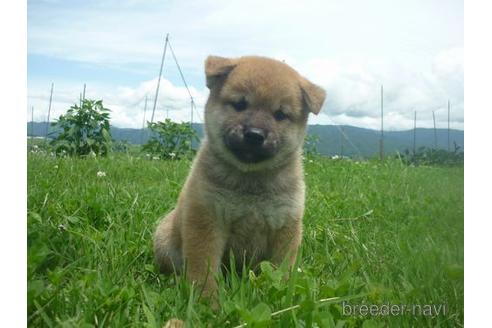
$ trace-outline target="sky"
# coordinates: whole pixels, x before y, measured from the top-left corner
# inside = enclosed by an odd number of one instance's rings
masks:
[[[310,116],[309,124],[341,124],[376,129],[380,128],[381,88],[383,84],[384,124],[386,130],[404,130],[413,128],[415,111],[418,127],[433,127],[432,111],[438,128],[447,128],[447,105],[449,99],[451,108],[450,128],[464,129],[464,52],[463,1],[450,0],[294,1],[250,1],[203,0],[195,1],[117,0],[84,1],[28,0],[27,66],[28,76],[27,120],[31,121],[32,109],[35,121],[46,121],[52,82],[54,86],[51,118],[56,119],[78,100],[86,83],[86,98],[101,99],[111,111],[111,124],[120,127],[141,128],[144,121],[145,98],[148,97],[146,121],[152,109],[166,33],[197,105],[193,121],[203,122],[203,110],[208,94],[205,84],[204,63],[207,56],[239,57],[245,55],[260,55],[283,60],[303,75],[326,90],[327,98],[320,114]],[[155,116],[156,121],[168,117],[177,121],[190,121],[190,99],[169,50],[166,55]]]

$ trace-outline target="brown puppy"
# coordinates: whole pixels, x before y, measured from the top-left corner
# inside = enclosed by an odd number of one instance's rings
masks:
[[[325,91],[308,81],[284,63],[263,57],[244,57],[233,59],[210,56],[205,63],[206,80],[210,93],[205,110],[205,123],[206,135],[178,200],[177,206],[160,223],[155,234],[154,243],[155,257],[161,271],[165,273],[182,270],[186,261],[187,278],[203,286],[206,294],[213,293],[216,288],[214,276],[222,263],[228,263],[228,256],[232,251],[239,267],[243,264],[254,265],[266,259],[277,265],[286,259],[293,266],[302,236],[302,223],[305,195],[301,155],[309,111],[317,115],[325,99]]]

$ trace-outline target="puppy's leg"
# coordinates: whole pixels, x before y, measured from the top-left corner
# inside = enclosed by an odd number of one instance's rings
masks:
[[[271,262],[276,266],[280,266],[285,259],[289,265],[289,267],[291,270],[295,263],[298,250],[302,240],[302,219],[299,218],[295,223],[290,224],[286,225],[273,233],[271,237]]]
[[[182,269],[183,265],[183,259],[181,249],[181,238],[176,222],[177,218],[176,214],[176,210],[173,210],[164,218],[160,222],[154,237],[154,250],[155,258],[161,272],[164,273],[169,274],[175,271],[179,273]]]
[[[209,213],[199,206],[189,207],[186,223],[183,226],[183,253],[186,264],[186,269],[187,279],[191,282],[196,282],[200,288],[203,288],[203,292],[206,297],[212,296],[217,288],[215,276],[219,269],[224,251],[225,243],[225,235],[221,228]]]

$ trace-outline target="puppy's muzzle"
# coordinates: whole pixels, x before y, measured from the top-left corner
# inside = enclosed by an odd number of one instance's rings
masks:
[[[264,143],[266,138],[266,134],[265,130],[257,128],[248,128],[244,133],[244,142],[248,145],[252,147],[259,147],[263,146]]]
[[[227,148],[241,161],[247,163],[257,163],[272,157],[275,155],[277,148],[277,141],[274,135],[264,128],[238,125],[227,131],[224,137],[224,141]]]

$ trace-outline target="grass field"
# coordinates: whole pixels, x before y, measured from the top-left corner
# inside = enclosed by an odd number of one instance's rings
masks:
[[[161,327],[168,318],[179,318],[187,322],[188,327],[234,327],[247,322],[249,327],[379,327],[462,326],[464,318],[463,248],[463,167],[408,167],[393,159],[383,163],[322,159],[306,160],[307,206],[304,221],[305,229],[301,256],[289,282],[282,282],[282,271],[275,271],[265,262],[262,272],[255,274],[245,269],[242,275],[233,274],[218,277],[220,288],[220,309],[214,313],[200,297],[200,291],[194,289],[180,277],[168,277],[158,274],[153,262],[152,235],[158,219],[173,207],[191,163],[187,161],[154,161],[127,155],[92,159],[55,158],[40,154],[28,154],[28,322],[30,326],[97,327]],[[346,306],[365,305],[405,305],[416,312],[393,315],[348,315]],[[432,304],[441,310],[440,314],[424,312]],[[339,297],[330,301],[319,301]]]

